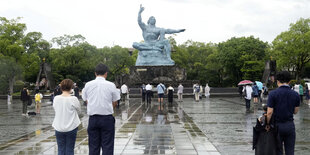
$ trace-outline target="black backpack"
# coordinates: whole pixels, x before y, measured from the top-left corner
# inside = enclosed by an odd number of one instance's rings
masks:
[[[268,95],[268,88],[264,87],[263,90],[264,90],[263,95]]]
[[[197,85],[195,87],[195,92],[200,92],[200,87],[201,86]]]

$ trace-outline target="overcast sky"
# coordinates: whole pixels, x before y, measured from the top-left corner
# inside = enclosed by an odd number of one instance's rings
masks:
[[[137,23],[137,17],[140,5],[141,3],[145,8],[142,17],[143,22],[147,23],[149,16],[153,16],[157,19],[156,26],[158,27],[176,29],[186,28],[185,32],[177,34],[175,38],[178,44],[181,44],[188,40],[203,42],[211,42],[216,43],[228,40],[232,37],[250,36],[251,35],[264,41],[272,42],[274,38],[282,32],[288,30],[290,23],[294,23],[301,18],[309,18],[310,14],[310,0],[0,0],[0,16],[10,19],[18,17],[24,18],[20,21],[27,24],[27,32],[35,31],[43,33],[43,38],[49,41],[54,37],[58,37],[65,34],[73,35],[78,34],[83,35],[90,44],[100,47],[118,45],[125,47],[131,47],[132,43],[142,41],[142,32]]]

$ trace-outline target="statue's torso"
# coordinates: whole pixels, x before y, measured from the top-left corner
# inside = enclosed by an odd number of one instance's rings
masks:
[[[160,34],[160,29],[155,27],[151,27],[147,26],[145,30],[143,30],[143,37],[146,43],[147,42],[152,42],[157,41]]]

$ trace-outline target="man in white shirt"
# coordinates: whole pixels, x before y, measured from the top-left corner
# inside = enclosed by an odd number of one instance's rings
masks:
[[[245,92],[245,95],[246,109],[248,112],[250,109],[250,104],[252,96],[252,92],[253,92],[251,85],[247,84],[244,88],[242,92],[246,91]]]
[[[182,84],[179,84],[178,89],[177,96],[178,94],[178,101],[181,102],[183,101],[183,92],[184,86],[183,88]]]
[[[123,84],[121,87],[121,92],[122,96],[121,97],[122,101],[125,101],[127,99],[127,95],[129,92],[128,88],[126,84]]]
[[[87,128],[89,138],[88,142],[89,146],[89,155],[100,155],[100,146],[102,149],[102,154],[113,155],[114,149],[115,122],[115,119],[112,114],[114,113],[113,109],[117,104],[117,100],[120,100],[120,95],[116,88],[115,84],[106,80],[107,76],[108,68],[106,65],[100,63],[96,66],[95,71],[96,79],[86,83],[86,84],[82,92],[82,96],[83,100],[87,102],[87,113],[89,116],[88,130]]]
[[[147,99],[147,103],[151,103],[152,90],[152,86],[149,84],[147,84],[145,88],[146,90]]]

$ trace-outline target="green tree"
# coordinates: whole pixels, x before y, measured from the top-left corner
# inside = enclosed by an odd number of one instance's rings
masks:
[[[135,57],[129,55],[129,52],[127,48],[123,48],[119,46],[116,46],[112,47],[103,47],[105,48],[99,50],[102,54],[101,60],[105,60],[103,61],[98,61],[98,63],[101,62],[105,63],[110,69],[110,73],[108,77],[109,80],[114,81],[116,76],[121,75],[129,74],[129,68],[135,64]]]
[[[219,59],[219,63],[223,65],[226,76],[228,76],[229,81],[232,85],[236,85],[241,80],[249,77],[243,75],[248,75],[255,71],[259,72],[256,77],[251,77],[255,79],[248,79],[250,80],[261,79],[263,72],[263,66],[257,65],[251,65],[252,67],[250,68],[246,65],[252,64],[253,61],[255,61],[255,64],[259,64],[264,61],[265,57],[265,53],[268,48],[268,43],[261,41],[257,38],[251,37],[244,37],[236,38],[234,37],[224,42],[218,44],[219,49],[219,53],[218,55]],[[254,68],[259,67],[261,68]]]
[[[94,76],[93,77],[94,71],[94,66],[98,57],[99,53],[96,47],[91,45],[87,43],[81,43],[81,44],[74,46],[69,46],[63,47],[59,49],[51,49],[49,56],[51,60],[52,70],[56,83],[58,83],[65,78],[69,78],[73,80],[79,84],[80,85],[82,85],[82,82],[91,80]]]
[[[215,44],[210,43],[194,42],[189,40],[181,45],[177,46],[174,44],[172,44],[175,51],[175,52],[172,53],[172,58],[175,62],[175,63],[181,67],[185,68],[187,72],[187,78],[190,80],[198,80],[202,83],[205,83],[210,81],[212,75],[210,74],[211,72],[212,71],[208,69],[208,62],[207,60],[208,56],[215,52],[217,48]]]
[[[56,44],[62,48],[62,47],[71,46],[77,46],[83,43],[86,43],[85,39],[86,39],[85,37],[79,34],[77,35],[67,35],[65,34],[64,36],[56,37],[52,39],[52,42]]]
[[[15,62],[14,58],[5,56],[0,56],[0,68],[1,72],[0,79],[0,87],[1,91],[5,93],[8,91],[6,91],[9,87],[10,94],[14,93],[13,92],[13,86],[15,82],[16,78],[17,78],[21,77],[22,69],[22,67],[18,64]]]
[[[43,33],[37,32],[29,32],[22,40],[25,51],[29,54],[36,53],[41,59],[46,58],[48,57],[48,53],[51,47],[51,44],[47,41],[43,39],[42,34]]]
[[[25,50],[25,52],[22,57],[22,61],[21,63],[24,67],[24,77],[26,81],[34,83],[36,82],[36,79],[40,69],[40,63],[41,65],[43,59],[49,61],[49,58],[48,58],[51,45],[49,42],[43,39],[42,33],[38,32],[28,32],[22,40],[23,46]]]
[[[24,49],[22,43],[22,39],[24,36],[24,32],[26,29],[26,25],[22,23],[19,23],[20,18],[14,19],[9,20],[3,17],[0,17],[0,56],[2,59],[2,67],[6,66],[7,69],[11,69],[4,72],[3,76],[4,76],[8,79],[6,79],[9,84],[9,89],[11,94],[13,91],[13,86],[16,79],[21,73],[21,69],[19,64],[23,54],[25,50]]]
[[[279,69],[281,69],[291,71],[295,73],[296,80],[299,80],[301,77],[305,68],[306,64],[308,64],[310,60],[310,19],[305,19],[301,18],[294,24],[290,24],[290,27],[288,31],[283,32],[275,38],[276,39],[272,42],[273,46],[273,50],[271,52],[272,57],[277,60],[277,65]]]
[[[39,57],[37,53],[32,53],[30,54],[26,53],[22,55],[22,58],[20,63],[23,67],[23,74],[24,80],[31,83],[35,83],[36,81],[36,79],[40,69],[41,58]]]
[[[224,77],[225,77],[223,64],[219,63],[219,55],[218,48],[215,48],[213,52],[207,58],[207,63],[208,61],[207,68],[209,71],[208,78],[209,76],[209,85],[213,86],[217,86],[222,87],[224,86]]]

